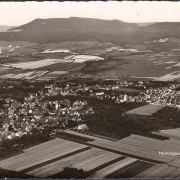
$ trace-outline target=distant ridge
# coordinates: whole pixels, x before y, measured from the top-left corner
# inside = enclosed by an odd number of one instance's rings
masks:
[[[13,26],[1,25],[0,26],[0,32],[5,32],[10,29],[14,27]]]
[[[90,18],[71,17],[69,18],[62,18],[40,19],[36,19],[28,23],[18,27],[12,28],[9,32],[0,32],[0,40],[7,41],[27,41],[41,43],[54,43],[69,41],[96,41],[104,43],[109,42],[119,45],[132,45],[145,43],[146,41],[150,41],[167,38],[173,38],[180,39],[180,32],[179,34],[180,26],[180,22],[174,22],[142,23],[129,23],[118,20],[106,20]]]

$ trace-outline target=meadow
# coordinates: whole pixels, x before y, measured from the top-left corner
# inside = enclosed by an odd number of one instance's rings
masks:
[[[166,106],[151,104],[147,104],[149,105],[142,106],[134,109],[127,112],[125,113],[129,115],[129,114],[134,115],[132,114],[136,115],[139,115],[150,116],[157,112],[158,111],[165,107]]]
[[[54,64],[44,65],[46,66],[35,68],[38,70],[42,70],[57,71],[70,71],[74,69],[81,68],[79,67],[83,66],[83,63],[67,62],[67,59],[66,62],[52,63]]]
[[[43,60],[35,61],[23,62],[17,63],[13,63],[3,64],[2,66],[6,67],[10,67],[24,69],[36,69],[46,66],[52,65],[52,64],[67,62],[65,59],[65,61],[61,60],[53,59],[45,59]]]
[[[97,77],[105,79],[110,78],[119,78],[126,77],[130,79],[132,75],[132,78],[138,80],[138,78],[145,79],[146,77],[146,80],[150,79],[155,79],[157,78],[173,72],[178,71],[180,70],[179,66],[174,66],[179,63],[180,56],[176,55],[170,55],[167,53],[163,54],[155,53],[148,53],[146,54],[135,55],[119,56],[112,56],[106,57],[105,61],[95,62],[91,62],[86,63],[86,65],[82,70],[83,73],[89,73],[93,74],[94,72],[94,77]]]

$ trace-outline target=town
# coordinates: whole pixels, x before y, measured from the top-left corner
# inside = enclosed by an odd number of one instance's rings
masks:
[[[15,139],[30,135],[36,137],[36,133],[52,135],[50,133],[61,130],[78,127],[81,131],[81,126],[87,130],[88,128],[83,119],[83,115],[92,115],[94,112],[93,107],[89,106],[87,101],[77,100],[73,102],[70,97],[76,97],[96,98],[100,100],[108,99],[117,104],[130,103],[135,103],[140,104],[137,106],[143,106],[149,104],[164,105],[179,109],[180,105],[180,97],[178,89],[180,85],[176,83],[161,87],[150,87],[149,82],[138,81],[136,82],[129,82],[125,81],[121,82],[111,81],[106,83],[93,85],[70,83],[64,83],[64,85],[57,83],[47,85],[41,90],[36,93],[29,93],[29,97],[24,97],[24,101],[21,102],[11,98],[1,99],[2,104],[2,108],[0,111],[1,118],[5,119],[2,125],[0,138],[2,147],[6,145],[5,141],[10,141],[11,146],[23,146],[23,144],[17,144]],[[63,96],[63,100],[58,100],[59,96]]]
[[[150,178],[154,179],[161,178],[180,179],[180,174],[180,74],[180,38],[179,34],[180,24],[179,12],[180,2],[117,2],[113,1],[103,2],[35,2],[0,2],[0,63],[0,179],[16,178],[29,179],[89,179]]]

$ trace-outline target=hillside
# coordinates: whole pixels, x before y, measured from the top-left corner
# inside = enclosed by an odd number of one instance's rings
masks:
[[[142,42],[155,40],[169,38],[175,38],[180,39],[180,33],[179,35],[180,26],[180,22],[161,22],[159,23],[155,23],[147,26],[143,26],[136,31],[132,35],[135,41],[135,37],[138,42],[137,38],[138,40],[139,38],[139,42]]]
[[[0,25],[0,32],[5,32],[9,29],[13,27],[12,26]]]
[[[165,22],[155,23],[151,24],[147,23],[143,25],[142,24],[128,23],[118,20],[104,20],[88,18],[82,18],[73,17],[69,18],[64,18],[42,19],[36,19],[31,22],[15,28],[11,28],[9,31],[0,33],[0,41],[27,41],[46,44],[47,43],[52,43],[80,41],[97,41],[103,43],[110,42],[121,46],[143,44],[148,41],[151,41],[168,38],[174,38],[179,40],[180,38],[179,29],[180,31],[180,22]],[[173,43],[173,48],[179,48],[179,43]],[[171,45],[167,45],[167,49],[171,49]]]
[[[0,40],[11,41],[15,41],[19,40],[43,43],[55,42],[66,41],[91,41],[108,42],[124,44],[128,43],[129,39],[127,38],[132,31],[140,27],[136,24],[132,23],[127,23],[117,20],[104,20],[85,18],[77,18],[74,17],[70,18],[66,18],[44,19],[36,19],[29,23],[15,28],[8,32],[0,33]]]

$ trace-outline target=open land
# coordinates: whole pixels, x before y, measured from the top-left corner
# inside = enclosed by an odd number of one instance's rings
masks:
[[[3,66],[8,67],[13,67],[23,69],[36,69],[41,67],[48,66],[52,64],[61,63],[67,62],[67,60],[65,60],[59,59],[61,60],[55,59],[44,59],[46,60],[32,61],[27,62],[15,63],[3,64]],[[69,62],[71,61],[68,61],[68,63]]]
[[[38,177],[43,178],[52,177],[56,177],[63,178],[63,171],[67,168],[71,168],[79,170],[80,172],[74,175],[74,177],[97,177],[97,175],[101,177],[105,177],[113,173],[129,166],[130,164],[133,168],[135,162],[139,161],[139,166],[147,165],[146,169],[153,164],[141,161],[134,158],[124,156],[118,153],[114,153],[110,151],[92,147],[90,144],[84,145],[66,140],[60,139],[59,138],[47,142],[24,150],[24,152],[20,154],[1,161],[1,168],[9,169],[9,171],[13,171],[26,174],[31,176],[29,177]],[[73,178],[73,173],[69,175]]]
[[[145,115],[149,115],[149,116],[155,113],[159,110],[163,108],[164,107],[166,106],[160,105],[150,104],[148,105],[142,106],[134,109],[127,112],[125,113],[127,114],[142,115],[147,116]]]
[[[155,54],[151,53],[147,53],[145,54],[135,55],[121,56],[117,56],[109,57],[109,60],[105,60],[104,62],[96,62],[87,64],[83,70],[85,70],[82,72],[87,72],[95,73],[94,77],[95,76],[101,78],[120,78],[126,76],[127,78],[131,76],[138,78],[139,77],[149,78],[149,80],[157,79],[157,78],[176,71],[180,71],[179,66],[175,65],[179,63],[179,57],[176,53],[174,56],[169,56],[169,54],[167,53],[160,54],[160,53]],[[171,80],[173,79],[168,79]]]
[[[93,140],[84,141],[80,138],[74,139],[55,134],[56,139],[25,149],[19,154],[0,161],[0,168],[25,174],[31,176],[41,178],[65,178],[72,175],[72,178],[101,178],[108,177],[112,178],[129,177],[161,177],[170,176],[176,177],[180,176],[179,158],[176,156],[167,156],[159,155],[159,151],[172,151],[170,152],[180,151],[178,138],[179,139],[178,133],[179,129],[174,130],[173,127],[180,127],[179,121],[176,119],[173,121],[168,121],[171,116],[157,119],[150,118],[156,114],[158,118],[159,111],[163,110],[164,106],[152,104],[144,105],[142,101],[133,103],[126,102],[118,104],[113,101],[120,102],[120,96],[116,98],[115,94],[119,93],[123,94],[122,98],[125,92],[129,95],[129,99],[133,99],[133,93],[143,93],[144,86],[140,86],[141,82],[139,84],[135,84],[133,88],[123,87],[116,88],[113,92],[106,91],[112,93],[107,95],[111,100],[96,97],[88,96],[90,92],[83,94],[82,87],[76,90],[73,95],[66,95],[67,91],[52,97],[50,94],[55,89],[52,88],[46,98],[47,101],[62,101],[68,98],[72,104],[76,100],[86,101],[94,109],[94,114],[88,115],[84,114],[81,116],[84,122],[89,128],[89,133],[81,133],[69,130],[63,131],[71,136],[81,137]],[[25,80],[34,80],[36,81],[51,80],[67,74],[74,75],[73,71],[77,70],[77,74],[89,75],[103,79],[120,78],[124,77],[131,78],[147,78],[148,80],[165,81],[170,81],[179,78],[179,56],[166,53],[132,55],[106,58],[97,62],[91,60],[96,60],[97,56],[79,55],[73,55],[72,58],[56,59],[47,59],[35,61],[23,62],[11,62],[2,65],[1,79]],[[124,113],[145,116],[144,120],[124,116]],[[166,129],[172,128],[172,130],[157,131],[161,128]],[[98,92],[93,90],[91,95]],[[74,87],[69,91],[74,92]],[[170,74],[177,73],[173,77]],[[98,82],[93,88],[96,89]],[[55,90],[61,92],[60,88]],[[99,86],[99,90],[104,89]],[[110,137],[116,139],[111,140]],[[135,97],[140,99],[140,96]],[[65,89],[69,88],[68,85]]]

